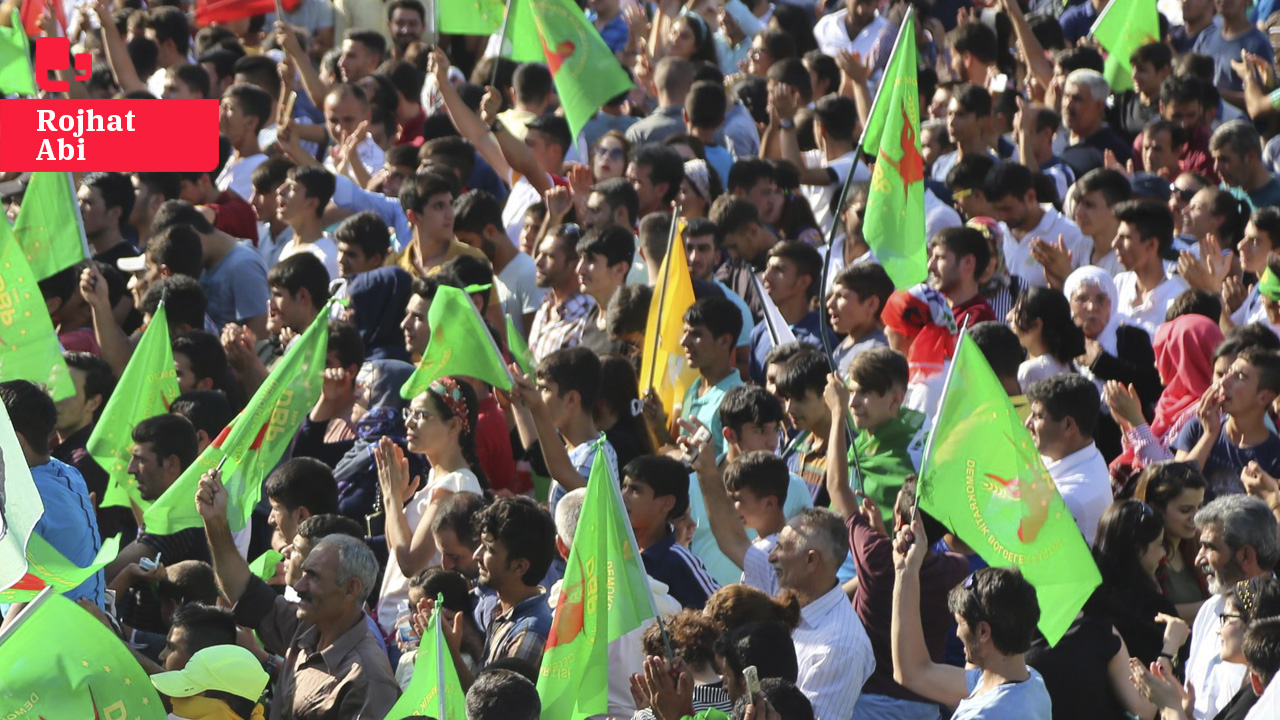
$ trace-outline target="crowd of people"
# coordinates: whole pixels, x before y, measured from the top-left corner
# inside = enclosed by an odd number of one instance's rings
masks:
[[[71,84],[71,98],[218,99],[221,163],[210,172],[77,175],[79,210],[92,259],[39,282],[76,390],[56,403],[41,385],[9,379],[0,392],[46,510],[34,531],[74,563],[88,567],[106,538],[122,535],[120,555],[68,595],[119,633],[177,718],[383,719],[412,680],[426,620],[437,610],[472,720],[549,720],[536,688],[593,463],[601,453],[618,484],[659,618],[609,644],[608,718],[790,720],[1171,718],[1236,720],[1280,717],[1280,435],[1280,89],[1273,56],[1280,11],[1273,0],[1158,0],[1160,32],[1113,68],[1090,31],[1108,0],[582,0],[578,4],[635,87],[607,101],[575,135],[560,107],[555,66],[511,61],[508,36],[438,35],[421,0],[293,0],[274,14],[197,26],[195,2],[95,0],[44,26],[95,56],[93,76]],[[1037,591],[1015,567],[991,567],[940,518],[915,511],[917,473],[961,333],[979,347],[1021,419],[1098,567],[1101,582],[1057,643],[1040,634]],[[144,503],[160,498],[242,410],[288,349],[321,314],[330,314],[324,383],[244,530],[233,531],[219,472],[206,473],[193,500],[204,527],[153,535],[139,508],[105,504],[110,477],[85,447],[162,298],[181,395],[133,428],[128,470]],[[905,17],[916,42],[928,281],[895,288],[863,223],[880,198],[861,136]],[[432,340],[431,306],[443,287],[468,295],[515,375],[510,392],[473,377],[441,376],[409,400],[400,391]],[[666,401],[638,380],[653,323],[677,329],[692,385]],[[682,248],[695,300],[677,315],[653,317],[670,248]],[[0,175],[8,217],[17,217],[28,176]]]

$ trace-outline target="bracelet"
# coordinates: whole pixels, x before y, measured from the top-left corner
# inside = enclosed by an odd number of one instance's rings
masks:
[[[502,126],[501,121],[495,120],[489,127],[490,132],[496,135],[499,131]]]
[[[1158,658],[1159,657],[1167,658],[1172,664],[1176,661],[1176,657],[1172,654],[1163,651],[1158,654]]]
[[[780,130],[792,130],[796,128],[794,120],[787,119],[785,120],[780,120],[778,126]]]

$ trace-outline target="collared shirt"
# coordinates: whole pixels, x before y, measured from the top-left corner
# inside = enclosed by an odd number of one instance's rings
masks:
[[[1192,629],[1189,654],[1185,667],[1185,681],[1188,686],[1195,686],[1194,714],[1196,718],[1212,718],[1216,716],[1239,688],[1246,675],[1246,665],[1223,661],[1220,654],[1221,639],[1218,633],[1221,624],[1219,614],[1224,611],[1226,599],[1223,594],[1214,594],[1202,604],[1197,613]]]
[[[862,687],[875,668],[874,654],[867,634],[841,586],[837,583],[825,594],[802,608],[800,622],[792,633],[798,664],[797,686],[811,702],[816,720],[841,720],[850,717],[861,693]]]
[[[767,537],[758,537],[752,540],[750,545],[744,554],[743,563],[742,583],[760,590],[771,596],[777,595],[781,591],[776,572],[767,558],[779,541],[776,533]]]
[[[66,463],[51,458],[49,462],[30,468],[32,479],[45,510],[32,530],[73,563],[81,567],[89,566],[102,545],[94,509],[84,480],[79,471]],[[86,598],[101,606],[104,601],[106,585],[103,572],[99,571],[77,587],[65,593],[65,597],[74,600]],[[16,461],[23,461],[20,455]]]
[[[627,139],[633,146],[654,143],[660,143],[668,137],[685,131],[685,124],[683,118],[684,106],[661,106],[648,116],[642,119],[627,129],[625,134]]]
[[[670,593],[684,608],[702,610],[708,597],[720,587],[706,570],[701,561],[686,548],[676,543],[672,529],[668,527],[666,536],[656,544],[642,550],[641,554],[647,573],[655,579],[666,584]]]
[[[357,146],[357,155],[360,163],[370,175],[376,174],[383,167],[385,159],[385,153],[382,149],[373,139],[372,135],[367,135]],[[335,175],[343,175],[331,154],[327,153],[323,163],[325,168]]]
[[[267,650],[284,657],[277,682],[277,695],[271,709],[270,720],[347,720],[355,718],[381,718],[392,708],[400,693],[385,652],[380,649],[363,615],[352,627],[339,636],[327,648],[319,648],[320,632],[313,624],[298,619],[296,606],[277,594],[259,578],[251,577],[245,591],[233,609],[237,624],[255,629]]]
[[[541,591],[506,611],[494,616],[491,623],[485,629],[486,635],[482,667],[501,658],[514,657],[528,661],[535,667],[540,666],[543,650],[551,627],[553,616],[546,595]]]
[[[1092,544],[1100,518],[1113,500],[1107,464],[1093,442],[1085,447],[1057,461],[1044,457],[1044,462],[1066,505],[1084,536],[1087,543]]]
[[[731,367],[729,373],[716,384],[708,387],[700,395],[699,391],[706,385],[706,379],[700,375],[685,393],[680,416],[687,419],[693,418],[705,425],[710,432],[717,456],[725,451],[719,408],[726,394],[731,390],[744,384],[739,372]]]
[[[838,57],[841,51],[856,52],[863,58],[871,58],[873,45],[883,30],[889,23],[884,18],[877,16],[857,33],[856,37],[850,38],[846,21],[848,13],[847,8],[825,16],[818,20],[813,30],[814,37],[823,53],[833,57]],[[872,67],[873,74],[869,83],[873,92],[884,67]]]
[[[1154,338],[1157,329],[1165,320],[1167,309],[1180,294],[1190,287],[1180,275],[1166,273],[1164,280],[1146,296],[1145,300],[1141,299],[1137,276],[1134,271],[1125,271],[1114,276],[1118,297],[1117,312],[1126,319],[1126,324],[1138,326],[1145,330]]]
[[[528,345],[535,360],[540,360],[554,351],[577,346],[581,340],[584,319],[596,302],[587,294],[578,292],[558,305],[554,293],[548,292],[537,312],[531,327]]]
[[[1093,242],[1082,234],[1078,226],[1050,205],[1041,204],[1044,214],[1040,222],[1019,240],[1005,223],[1000,224],[1003,235],[1002,249],[1009,272],[1019,277],[1024,287],[1047,287],[1048,283],[1045,277],[1043,267],[1031,254],[1031,239],[1038,237],[1048,243],[1056,243],[1059,235],[1063,236],[1065,246],[1072,254],[1071,264],[1074,269],[1090,264],[1093,248]]]

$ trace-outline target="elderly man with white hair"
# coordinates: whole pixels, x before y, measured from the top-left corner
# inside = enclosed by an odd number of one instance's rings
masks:
[[[254,629],[269,652],[285,657],[278,676],[276,700],[272,703],[271,719],[317,720],[335,718],[384,717],[400,695],[388,658],[379,647],[364,618],[364,602],[377,581],[378,563],[373,553],[360,539],[335,534],[321,539],[303,562],[302,576],[294,586],[300,599],[296,604],[285,599],[252,573],[235,546],[227,518],[227,492],[216,469],[203,475],[195,500],[206,531],[217,579],[224,595],[232,603],[237,624]]]
[[[1120,163],[1125,163],[1132,158],[1132,149],[1117,132],[1105,122],[1107,102],[1111,92],[1108,82],[1101,73],[1088,69],[1078,69],[1068,75],[1064,84],[1062,110],[1063,121],[1070,133],[1070,145],[1061,153],[1063,158],[1078,178],[1091,170],[1104,166],[1106,150],[1111,150]]]

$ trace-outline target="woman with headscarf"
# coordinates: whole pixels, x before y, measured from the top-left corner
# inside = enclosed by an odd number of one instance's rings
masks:
[[[989,264],[985,271],[979,274],[979,287],[983,296],[991,307],[997,318],[1005,318],[1014,306],[1022,288],[1020,279],[1011,275],[1006,266],[1002,249],[1003,235],[999,223],[991,217],[979,216],[969,220],[965,226],[981,231],[987,240],[991,251]]]
[[[347,311],[353,323],[358,329],[366,349],[366,358],[370,360],[410,360],[400,325],[403,320],[410,295],[413,277],[399,267],[384,267],[356,275],[347,283],[347,293],[350,303]]]
[[[1124,452],[1112,464],[1112,474],[1137,471],[1149,464],[1175,458],[1169,448],[1187,421],[1196,416],[1198,401],[1213,382],[1214,352],[1224,337],[1217,323],[1201,315],[1188,313],[1163,324],[1157,329],[1154,346],[1156,368],[1161,382],[1165,387],[1156,404],[1152,421],[1148,425],[1142,410],[1142,403],[1137,393],[1128,386],[1114,380],[1106,382],[1104,399],[1124,432]]]
[[[1133,386],[1144,408],[1154,406],[1162,391],[1149,334],[1141,328],[1122,325],[1120,316],[1116,311],[1118,294],[1111,276],[1104,270],[1095,266],[1084,266],[1073,271],[1064,282],[1063,292],[1070,302],[1073,319],[1085,334],[1085,353],[1076,360],[1076,368],[1095,383],[1101,393],[1107,381],[1114,380],[1125,386]],[[1094,439],[1103,456],[1110,462],[1121,454],[1121,431],[1105,404]]]
[[[407,402],[400,397],[400,390],[414,370],[414,365],[396,360],[373,360],[364,362],[354,379],[341,368],[326,369],[320,399],[302,423],[293,448],[293,457],[313,457],[332,467],[338,487],[339,513],[365,524],[368,517],[380,511],[381,501],[373,452],[379,440],[385,437],[405,447],[405,428],[402,413]],[[326,429],[335,411],[343,384],[354,382],[354,395],[350,424],[355,434],[354,440],[326,441]],[[419,456],[411,455],[411,463],[420,471],[423,466]],[[381,534],[380,528],[368,527],[371,536]]]
[[[684,219],[707,218],[710,206],[723,192],[721,181],[715,170],[709,166],[704,159],[692,159],[684,162],[684,174],[679,195],[681,215]]]
[[[909,371],[909,387],[903,402],[903,406],[931,415],[936,409],[944,381],[946,364],[953,356],[958,329],[946,298],[940,293],[926,284],[922,283],[907,290],[898,290],[891,295],[881,314],[890,348],[907,356]]]

